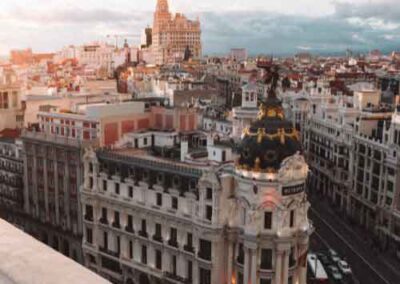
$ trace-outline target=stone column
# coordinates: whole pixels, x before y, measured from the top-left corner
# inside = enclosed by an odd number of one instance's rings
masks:
[[[288,284],[288,280],[289,264],[289,258],[290,252],[287,250],[285,250],[283,259],[282,272],[282,284]]]
[[[282,263],[283,251],[277,250],[276,249],[275,267],[275,284],[282,284],[282,279],[281,281],[282,273]]]
[[[251,249],[251,268],[250,283],[253,284],[257,284],[257,249]]]
[[[307,273],[307,261],[305,260],[304,266],[301,265],[303,264],[298,262],[298,279],[299,279],[298,283],[301,284],[307,284],[307,277],[306,279]],[[308,239],[304,241],[306,242],[301,242],[298,246],[298,260],[303,256],[303,254],[307,252],[308,248]]]
[[[232,277],[233,271],[233,258],[234,256],[233,251],[234,253],[233,248],[234,245],[229,239],[228,244],[228,251],[227,268],[227,274],[226,278],[227,280],[227,284],[231,284],[230,282]]]
[[[244,263],[244,284],[247,284],[249,280],[250,271],[250,262],[249,249],[245,246],[243,247],[245,256]]]

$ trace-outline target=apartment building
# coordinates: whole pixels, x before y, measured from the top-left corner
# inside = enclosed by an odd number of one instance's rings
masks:
[[[366,91],[356,91],[352,97],[332,96],[329,101],[320,105],[316,113],[310,116],[306,124],[303,135],[305,139],[304,144],[307,154],[307,158],[312,174],[310,180],[310,190],[325,196],[342,211],[355,222],[371,232],[377,242],[384,248],[392,248],[399,256],[399,217],[398,213],[400,189],[399,185],[398,130],[398,113],[392,106],[381,103],[381,92],[368,90]]]
[[[22,226],[23,222],[23,175],[22,143],[18,138],[18,131],[4,131],[0,136],[0,214],[1,218],[20,227]]]

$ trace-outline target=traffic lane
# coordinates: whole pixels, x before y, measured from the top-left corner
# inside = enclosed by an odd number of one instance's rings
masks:
[[[369,261],[372,266],[391,283],[400,283],[400,278],[399,273],[395,271],[382,260],[382,256],[374,252],[374,250],[363,240],[364,236],[360,236],[355,232],[350,230],[348,226],[341,221],[337,215],[329,210],[330,209],[328,205],[320,203],[313,203],[313,206],[310,211],[316,210],[319,216],[328,221],[329,225],[333,227],[336,232],[337,232],[348,241],[359,254]]]
[[[314,224],[317,233],[330,247],[336,251],[348,262],[352,269],[355,277],[360,283],[365,284],[379,284],[384,283],[380,277],[372,270],[370,268],[367,264],[363,262],[359,255],[355,253],[348,247],[346,243],[336,236],[331,230],[321,219],[316,217],[311,211],[310,213],[310,217]],[[391,282],[394,284],[398,284],[397,282]]]
[[[322,238],[317,231],[315,231],[310,240],[310,250],[314,252],[320,252],[327,253],[328,249],[332,248],[333,249],[327,242],[327,241]],[[353,273],[352,277],[352,281],[347,282],[347,283],[356,284],[362,284],[357,278],[355,274]],[[330,279],[329,283],[333,284],[337,284],[334,280]]]

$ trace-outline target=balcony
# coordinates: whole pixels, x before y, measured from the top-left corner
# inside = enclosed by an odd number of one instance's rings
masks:
[[[132,226],[128,226],[128,224],[125,228],[125,231],[130,233],[134,234],[135,232]]]
[[[112,227],[119,229],[121,228],[120,223],[118,222],[113,222],[112,225]]]
[[[99,222],[102,224],[107,225],[109,224],[108,220],[104,217],[100,218]]]
[[[139,236],[146,238],[148,238],[148,233],[145,231],[140,231],[138,232]]]
[[[199,251],[198,253],[198,257],[202,259],[207,261],[211,261],[211,255],[206,253],[202,251]]]
[[[186,245],[185,244],[184,249],[186,252],[194,253],[194,247],[191,245]]]
[[[99,247],[100,252],[102,252],[109,255],[114,257],[119,258],[119,253],[117,252],[112,251],[107,248],[101,247]]]
[[[153,235],[153,240],[161,243],[163,242],[163,239],[161,235]]]
[[[191,283],[186,281],[188,280],[180,276],[175,273],[169,272],[164,272],[164,277],[168,279],[170,279],[181,282],[186,283]]]
[[[171,239],[168,241],[168,245],[173,247],[178,248],[178,245],[177,240]]]
[[[88,221],[93,222],[93,215],[90,214],[86,214],[84,217],[85,220]]]

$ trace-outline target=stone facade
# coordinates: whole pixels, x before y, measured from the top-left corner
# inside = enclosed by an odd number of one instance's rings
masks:
[[[24,230],[33,236],[69,257],[79,262],[83,261],[81,250],[82,244],[82,221],[79,188],[83,181],[82,152],[86,143],[48,135],[44,133],[25,132],[22,137],[23,145],[24,173],[24,209],[27,219]]]

